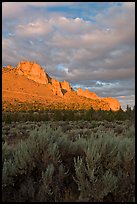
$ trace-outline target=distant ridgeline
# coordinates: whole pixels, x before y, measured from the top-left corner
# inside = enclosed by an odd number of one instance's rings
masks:
[[[118,100],[114,98],[108,97],[107,98],[99,97],[94,93],[84,89],[78,88],[76,92],[70,85],[69,82],[65,81],[61,82],[49,76],[40,65],[35,62],[25,61],[21,61],[16,68],[9,65],[6,67],[2,68],[2,94],[3,110],[18,110],[33,109],[31,108],[38,109],[69,109],[78,110],[83,109],[87,110],[91,108],[95,110],[109,110],[118,111],[120,108],[120,104]]]

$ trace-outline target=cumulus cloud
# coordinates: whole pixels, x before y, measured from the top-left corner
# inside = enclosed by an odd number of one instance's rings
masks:
[[[16,18],[16,17],[21,15],[25,13],[24,12],[28,11],[30,8],[30,7],[34,8],[32,7],[37,7],[39,8],[44,7],[46,8],[56,6],[68,6],[74,4],[73,2],[4,2],[2,5],[2,18],[7,18],[7,19],[12,17]]]
[[[27,37],[33,38],[34,36],[37,37],[35,36],[42,37],[40,36],[45,35],[50,32],[51,32],[52,28],[49,23],[45,20],[36,20],[35,22],[31,22],[27,24],[23,25],[23,24],[17,26],[16,31],[16,33],[18,36]]]
[[[25,4],[14,2],[6,2],[2,4],[2,19],[5,19],[3,20],[7,19],[16,18],[14,17],[19,16],[19,13],[21,16],[24,12],[25,7],[26,8]]]
[[[15,67],[20,60],[36,60],[51,76],[56,78],[59,80],[68,80],[72,85],[76,86],[91,87],[91,90],[96,92],[100,96],[109,96],[116,97],[121,101],[130,102],[130,104],[134,104],[134,97],[131,97],[132,102],[127,98],[134,95],[135,61],[135,6],[134,2],[125,2],[120,5],[110,3],[108,8],[105,9],[101,12],[97,12],[92,17],[92,4],[88,7],[84,7],[88,13],[91,12],[91,18],[85,19],[80,15],[74,16],[73,12],[68,15],[67,10],[67,6],[76,9],[85,4],[70,2],[25,2],[17,3],[10,2],[2,4],[3,10],[2,14],[3,20],[3,28],[2,51],[3,65],[11,64]],[[66,6],[65,11],[60,9],[58,13],[55,8],[60,8]],[[48,10],[49,7],[54,8],[52,12]],[[58,68],[62,65],[62,70]],[[100,81],[100,85],[95,82]]]

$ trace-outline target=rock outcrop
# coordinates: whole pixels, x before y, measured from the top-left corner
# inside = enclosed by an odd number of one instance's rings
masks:
[[[10,65],[7,65],[6,68],[8,69],[12,69],[14,68]]]
[[[77,90],[77,94],[80,96],[81,96],[92,99],[98,99],[98,96],[94,93],[87,90],[83,90],[82,88],[78,88]]]
[[[77,93],[80,97],[81,96],[92,99],[99,99],[100,101],[108,103],[111,110],[115,111],[119,110],[120,106],[120,105],[119,101],[115,98],[108,97],[104,98],[103,97],[99,97],[94,93],[87,90],[84,90],[80,88],[77,89]],[[100,108],[103,110],[104,109],[105,111],[105,107]]]
[[[27,61],[23,61],[19,63],[16,69],[16,71],[19,75],[23,75],[27,77],[27,78],[32,80],[38,83],[43,84],[48,84],[50,81],[50,77],[48,76],[40,65],[34,62],[35,63]]]
[[[62,97],[63,95],[63,93],[61,89],[61,85],[60,82],[59,82],[55,79],[51,79],[51,84],[52,86],[51,87],[54,94]]]
[[[111,110],[118,111],[120,107],[120,105],[119,101],[115,98],[108,97],[104,98],[100,97],[100,101],[101,100],[108,103],[110,107]]]
[[[61,82],[57,81],[57,80],[52,78],[51,81],[51,88],[54,94],[62,97],[64,96],[66,92],[68,92],[73,91],[72,87],[70,85],[67,81]]]
[[[72,91],[73,90],[69,83],[66,81],[62,82],[60,82],[61,86],[61,88],[65,91]]]
[[[51,88],[54,94],[59,96],[63,97],[63,96],[67,91],[71,91],[73,89],[67,81],[61,82],[60,82],[55,79],[53,79],[50,77],[48,75],[43,69],[40,65],[34,62],[25,61],[21,61],[18,65],[16,69],[16,71],[19,75],[23,75],[27,77],[27,78],[32,80],[38,83],[47,85],[45,84],[51,83]],[[9,64],[7,68],[11,68],[11,66]]]
[[[75,107],[83,109],[88,109],[92,107],[94,107],[94,109],[111,110],[115,111],[119,110],[120,106],[120,104],[118,100],[114,98],[108,97],[107,98],[99,97],[93,92],[91,92],[88,90],[84,90],[80,88],[79,87],[77,91],[74,91],[73,89],[67,81],[60,82],[57,80],[49,76],[40,65],[35,62],[23,61],[22,61],[18,64],[17,68],[15,68],[9,65],[6,67],[2,69],[3,81],[2,79],[3,85],[3,91],[5,95],[7,101],[7,98],[10,99],[9,95],[11,89],[13,93],[14,91],[14,96],[19,95],[20,99],[23,95],[23,101],[28,100],[28,97],[25,96],[26,93],[26,96],[29,94],[30,99],[31,98],[35,98],[35,100],[37,100],[41,93],[41,100],[47,101],[48,104],[56,103],[61,104],[66,104],[68,105],[64,107]],[[36,82],[35,85],[32,81],[32,80]],[[12,75],[13,79],[10,79]],[[9,85],[9,79],[11,80]],[[24,91],[21,90],[25,90],[24,94]],[[50,96],[50,101],[49,99]]]

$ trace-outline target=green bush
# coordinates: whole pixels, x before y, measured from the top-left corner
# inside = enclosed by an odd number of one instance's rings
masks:
[[[87,140],[81,142],[86,154],[86,159],[80,158],[74,158],[74,163],[76,172],[76,176],[75,181],[77,182],[79,191],[80,191],[79,201],[83,200],[87,200],[93,202],[103,202],[104,200],[108,201],[117,201],[122,202],[127,199],[127,195],[130,202],[133,198],[133,186],[128,187],[130,182],[132,179],[132,185],[134,185],[134,171],[135,149],[135,145],[134,147],[135,142],[133,138],[125,138],[115,137],[114,132],[109,133],[105,133],[99,136],[96,140],[92,137]],[[124,196],[120,195],[119,191],[124,192]],[[109,196],[111,193],[111,199],[109,200]],[[128,178],[126,177],[128,173]]]
[[[48,110],[43,111],[37,110],[30,110],[30,109],[27,111],[20,111],[4,112],[3,110],[2,117],[2,121],[3,121],[10,124],[11,122],[20,121],[49,121],[47,120],[56,121],[78,121],[82,120],[87,121],[94,121],[92,120],[99,121],[103,121],[105,120],[111,122],[119,120],[120,121],[124,121],[128,119],[128,120],[132,121],[132,124],[135,120],[135,109],[131,110],[132,109],[128,109],[128,111],[123,111],[121,108],[119,111],[115,112],[111,110],[110,111],[100,110],[95,110],[92,108],[88,110],[60,110],[62,109]]]
[[[11,146],[5,142],[2,149],[2,201],[5,202],[11,201],[15,202],[44,202],[85,201],[98,202],[105,201],[126,202],[133,201],[134,197],[135,179],[135,137],[134,124],[128,129],[117,135],[115,132],[105,128],[102,124],[103,123],[95,122],[96,134],[92,130],[87,134],[85,130],[81,135],[71,136],[64,133],[60,127],[56,129],[57,125],[54,121],[53,128],[48,125],[44,124],[36,128],[30,132],[30,136],[25,140],[20,142],[15,146]],[[80,124],[75,123],[79,129]],[[75,134],[80,134],[77,130]],[[90,127],[93,125],[89,122]],[[87,125],[85,121],[83,125]],[[62,126],[64,123],[62,120]]]
[[[70,166],[66,164],[66,168],[61,160],[64,156],[64,161],[66,157],[62,150],[62,155],[60,154],[59,149],[64,149],[63,145],[65,144],[68,146],[64,136],[60,129],[55,131],[48,126],[48,127],[44,125],[40,127],[38,131],[36,129],[32,131],[29,138],[25,141],[21,141],[16,148],[12,153],[12,157],[8,159],[7,155],[3,159],[3,179],[2,177],[3,185],[3,192],[8,191],[11,187],[12,196],[16,200],[22,200],[22,194],[16,192],[15,187],[19,186],[18,192],[22,191],[22,179],[23,177],[23,183],[26,183],[29,176],[32,183],[38,182],[40,186],[35,187],[35,185],[31,185],[31,188],[37,189],[38,193],[36,195],[35,200],[45,200],[45,196],[47,195],[47,201],[58,201],[63,198],[63,187],[63,180],[66,179],[66,172],[68,171],[67,167]],[[53,193],[52,198],[47,194],[46,189],[50,189],[51,183],[45,184],[45,177],[49,182],[50,178],[50,172],[53,168],[55,169],[53,177],[53,183],[51,189],[53,189]],[[27,193],[24,195],[24,199],[28,201],[30,199],[26,190],[23,191]],[[3,193],[4,197],[3,196],[3,201],[7,200],[8,201],[11,197],[5,197],[5,193]],[[44,186],[47,185],[47,187],[43,192]],[[3,148],[3,154],[5,155],[8,153],[4,153],[4,148]],[[62,178],[62,182],[61,184],[59,178]],[[64,148],[65,154],[68,153]],[[43,194],[42,198],[41,192]],[[62,195],[62,198],[59,196]],[[57,146],[60,145],[60,147]],[[69,145],[69,140],[68,143]],[[71,147],[70,150],[71,152]]]

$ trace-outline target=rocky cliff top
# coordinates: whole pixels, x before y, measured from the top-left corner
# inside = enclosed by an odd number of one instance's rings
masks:
[[[14,73],[18,74],[18,76],[20,75],[26,78],[34,81],[38,84],[41,84],[47,87],[50,92],[55,96],[59,97],[63,98],[63,100],[66,100],[66,96],[65,99],[64,97],[65,95],[74,98],[74,103],[75,103],[75,99],[76,100],[78,104],[79,99],[80,101],[80,97],[84,97],[83,98],[84,101],[86,97],[88,102],[89,98],[90,99],[95,102],[96,100],[100,101],[110,107],[113,111],[119,110],[120,106],[120,104],[118,100],[114,98],[107,97],[107,98],[98,97],[95,93],[88,90],[84,90],[80,88],[78,88],[76,92],[73,89],[67,81],[59,82],[59,81],[55,79],[50,77],[44,70],[40,65],[35,62],[25,61],[21,61],[16,68],[13,67],[9,65],[5,68],[2,69],[2,74],[7,73],[14,71]],[[105,110],[106,107],[105,106],[101,108]],[[72,102],[73,100],[73,99],[71,99]],[[72,97],[74,96],[75,94],[75,97]],[[69,99],[68,97],[68,101],[69,101]]]
[[[23,61],[21,61],[18,65],[16,69],[16,70],[19,75],[23,75],[27,77],[29,79],[34,80],[34,81],[39,83],[42,84],[48,84],[50,82],[50,78],[46,72],[45,74],[45,72],[41,66],[35,62]]]
[[[98,99],[99,98],[95,93],[91,92],[88,90],[83,90],[82,88],[78,88],[77,90],[77,94],[81,96],[83,96],[87,98],[94,99]]]

